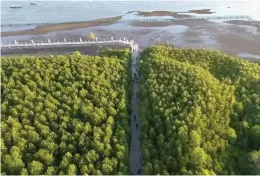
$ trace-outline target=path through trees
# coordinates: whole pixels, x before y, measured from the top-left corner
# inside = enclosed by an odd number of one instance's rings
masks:
[[[131,174],[136,174],[136,173],[140,174],[141,170],[141,164],[142,166],[141,159],[141,150],[140,139],[139,141],[141,131],[140,128],[140,122],[141,124],[138,103],[139,105],[138,94],[138,83],[137,85],[138,79],[138,67],[139,55],[139,51],[138,44],[134,44],[132,47],[132,71],[133,89],[133,93],[131,107],[132,105],[131,124],[131,135],[132,137],[130,149],[130,170]]]

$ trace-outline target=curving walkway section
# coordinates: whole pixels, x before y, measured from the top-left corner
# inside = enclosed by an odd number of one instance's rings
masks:
[[[132,108],[131,121],[131,136],[130,157],[130,174],[133,175],[140,175],[141,173],[142,166],[141,157],[141,150],[140,137],[141,133],[140,126],[141,121],[140,118],[139,110],[138,85],[138,72],[139,52],[139,48],[137,43],[132,44],[132,70],[133,94],[131,104]]]

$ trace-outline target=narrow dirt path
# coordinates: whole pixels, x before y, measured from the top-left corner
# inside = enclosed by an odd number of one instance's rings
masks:
[[[140,122],[141,124],[139,110],[138,104],[139,106],[138,89],[138,82],[137,84],[138,78],[138,71],[139,51],[138,44],[134,44],[132,47],[132,71],[133,89],[133,93],[131,105],[132,106],[131,123],[131,133],[132,137],[130,151],[130,174],[136,174],[140,175],[141,173],[142,166],[141,157],[141,146],[139,138],[141,133],[140,128]]]

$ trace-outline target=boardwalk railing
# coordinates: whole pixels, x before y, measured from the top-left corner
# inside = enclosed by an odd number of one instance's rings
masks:
[[[260,22],[258,21],[253,20],[250,16],[249,19],[251,21],[253,21],[260,29]]]
[[[74,46],[72,47],[80,46],[84,46],[96,44],[123,44],[133,46],[134,42],[133,40],[128,40],[124,38],[115,40],[112,38],[109,40],[98,40],[97,37],[95,41],[82,41],[81,37],[79,40],[80,41],[67,41],[65,38],[64,41],[60,41],[50,42],[52,41],[48,39],[48,41],[46,42],[40,41],[36,42],[32,40],[30,41],[32,42],[19,42],[15,41],[11,43],[7,43],[1,44],[1,50],[5,49],[26,48],[33,48],[52,47],[67,47]]]
[[[141,22],[162,22],[178,20],[197,19],[216,20],[229,20],[242,19],[251,20],[250,16],[246,15],[237,15],[233,16],[194,16],[182,18],[152,18],[126,19],[122,19],[114,23],[124,23]],[[1,24],[1,27],[12,26],[31,26],[50,25],[54,24],[73,23],[78,23],[74,21],[72,22],[52,22],[46,23],[42,22],[28,23],[7,24]],[[87,21],[83,23],[87,23],[90,22],[92,23],[94,21]],[[97,23],[105,23],[105,21],[103,22],[94,22]],[[78,21],[81,22],[83,21]]]

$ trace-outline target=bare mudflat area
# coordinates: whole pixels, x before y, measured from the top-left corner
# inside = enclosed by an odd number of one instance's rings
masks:
[[[158,11],[146,12],[142,12],[138,11],[137,14],[137,16],[149,17],[154,16],[171,16],[177,18],[182,18],[189,17],[192,15],[180,14],[176,12],[166,11]]]
[[[225,23],[218,23],[212,22],[205,20],[179,20],[177,21],[168,22],[160,23],[156,22],[152,23],[148,22],[144,23],[145,22],[140,23],[140,22],[132,24],[133,26],[145,29],[150,28],[158,29],[158,27],[166,29],[165,34],[155,35],[153,42],[151,39],[151,43],[162,43],[167,41],[174,44],[178,47],[205,48],[216,50],[220,50],[224,52],[235,56],[239,56],[243,55],[243,58],[251,60],[260,60],[260,25],[253,21],[245,21],[241,20],[237,21],[229,21]],[[182,25],[182,29],[186,25],[186,29],[180,33],[177,32]],[[178,33],[170,35],[173,31]],[[240,54],[242,53],[251,53],[249,54]]]
[[[229,20],[231,21],[226,21],[225,23],[238,25],[247,26],[251,26],[256,27],[259,32],[260,32],[260,21],[251,21],[237,20]]]
[[[31,29],[23,30],[19,31],[1,32],[1,36],[4,37],[12,36],[25,35],[36,35],[43,34],[55,31],[68,30],[76,29],[81,28],[85,28],[95,26],[99,26],[108,25],[116,22],[122,18],[122,16],[117,16],[119,17],[106,18],[95,20],[83,22],[64,23],[47,25],[39,26],[33,29]]]
[[[130,11],[125,14],[135,13],[133,12],[138,13],[135,15],[140,16],[148,17],[155,16],[171,16],[177,18],[189,17],[192,15],[187,15],[187,12],[189,14],[193,14],[191,13],[196,14],[212,14],[216,12],[211,12],[211,9],[201,9],[197,10],[192,10],[180,12],[166,11],[153,11],[149,12],[137,11]],[[185,13],[186,13],[186,14],[182,14]]]
[[[180,12],[164,11],[158,11],[146,12],[136,11],[138,16],[150,17],[151,16],[171,16],[176,18],[180,18],[189,17],[192,15],[182,14],[183,13],[188,13],[193,14],[191,13],[200,14],[211,14],[216,12],[211,12],[211,9],[201,9],[199,10],[192,10]],[[127,12],[130,13],[132,12]]]

